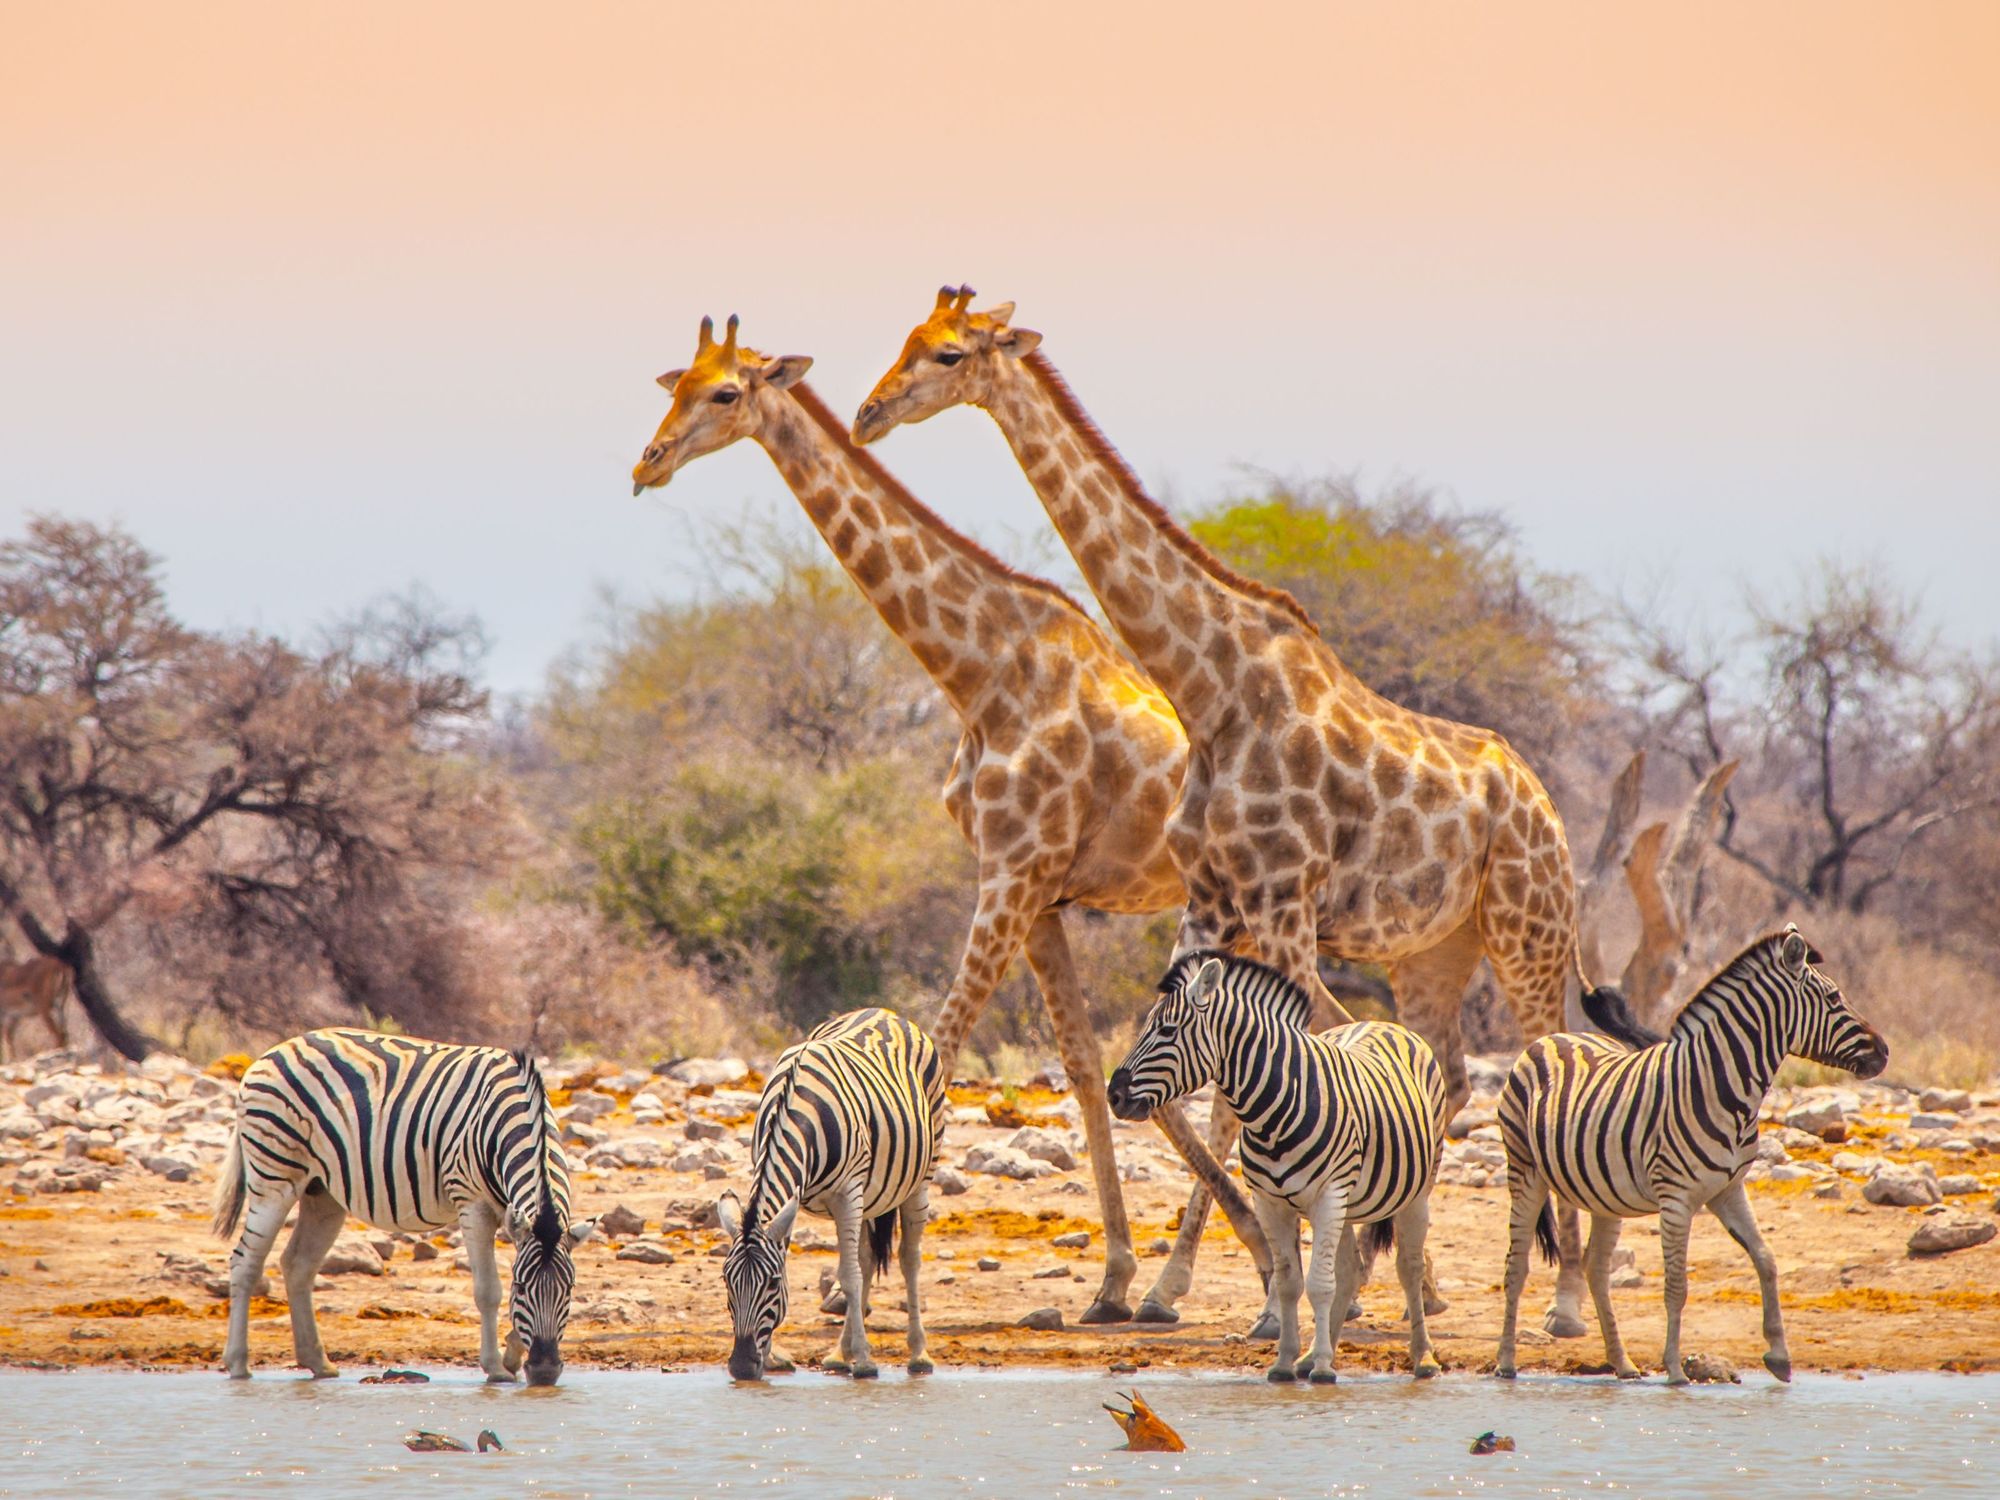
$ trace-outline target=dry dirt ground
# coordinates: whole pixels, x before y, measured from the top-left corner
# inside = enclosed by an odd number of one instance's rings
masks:
[[[1099,1278],[1101,1237],[1086,1165],[1025,1182],[969,1173],[964,1193],[932,1196],[936,1217],[924,1240],[924,1295],[932,1354],[941,1369],[1019,1364],[1247,1369],[1268,1363],[1269,1347],[1242,1338],[1261,1302],[1252,1262],[1217,1219],[1211,1226],[1180,1325],[1027,1331],[1014,1325],[1029,1310],[1055,1306],[1069,1323],[1087,1306]],[[209,1235],[212,1163],[178,1184],[130,1163],[112,1166],[98,1191],[0,1191],[0,1363],[217,1368],[226,1303],[201,1283],[225,1267],[228,1248]],[[2000,1239],[1928,1259],[1906,1250],[1923,1210],[1866,1203],[1852,1175],[1829,1197],[1826,1177],[1752,1183],[1756,1215],[1776,1253],[1793,1359],[1800,1370],[2000,1369]],[[661,1093],[658,1123],[634,1123],[628,1093],[607,1085],[617,1105],[583,1130],[601,1139],[575,1183],[582,1215],[623,1207],[646,1220],[643,1236],[601,1236],[578,1252],[579,1291],[565,1351],[573,1366],[668,1368],[721,1363],[729,1339],[716,1229],[697,1226],[722,1188],[745,1189],[741,1147],[728,1139],[712,1172],[607,1165],[606,1145],[652,1138],[671,1156],[684,1150],[689,1112],[743,1129],[743,1093],[707,1095],[677,1085]],[[477,1336],[468,1278],[447,1235],[422,1262],[408,1239],[395,1243],[382,1273],[324,1276],[316,1299],[328,1352],[353,1377],[396,1363],[473,1364]],[[1450,1308],[1431,1323],[1446,1368],[1490,1368],[1498,1326],[1507,1193],[1503,1186],[1440,1185],[1434,1198],[1431,1253]],[[1762,1380],[1756,1284],[1746,1259],[1711,1217],[1694,1231],[1686,1348],[1719,1354]],[[1979,1179],[1980,1191],[1948,1200],[1957,1209],[1990,1217],[2000,1179],[2000,1137],[1942,1154],[1911,1139],[1906,1117],[1862,1114],[1845,1148],[1809,1147],[1774,1123],[1796,1164],[1829,1159],[1837,1148],[1881,1153]],[[1133,1302],[1155,1275],[1187,1183],[1149,1126],[1119,1128],[1120,1157],[1140,1164],[1125,1192],[1141,1259]],[[826,1222],[805,1217],[793,1256],[792,1315],[780,1339],[804,1367],[831,1353],[837,1321],[818,1313],[820,1275],[834,1264]],[[1625,1228],[1641,1281],[1614,1294],[1632,1357],[1657,1368],[1663,1328],[1657,1228],[1643,1219]],[[1386,1260],[1341,1343],[1343,1368],[1403,1369],[1400,1303]],[[1602,1357],[1596,1332],[1566,1342],[1531,1333],[1520,1357],[1524,1370],[1586,1371]],[[288,1320],[282,1302],[259,1299],[252,1324],[253,1363],[268,1373],[291,1366]],[[894,1276],[877,1289],[870,1330],[882,1363],[901,1359],[902,1286]],[[970,1143],[1008,1139],[976,1123],[982,1090],[955,1093],[960,1118],[947,1136],[946,1161],[961,1162]],[[1536,1325],[1553,1289],[1553,1272],[1536,1263],[1523,1325]],[[1066,1101],[1045,1094],[1009,1102],[1059,1119]],[[1052,1239],[1081,1230],[1092,1236],[1086,1249],[1056,1249]]]

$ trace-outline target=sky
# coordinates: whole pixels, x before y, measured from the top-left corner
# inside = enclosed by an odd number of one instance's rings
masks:
[[[746,443],[635,501],[627,475],[666,407],[652,377],[688,360],[700,316],[741,313],[746,343],[816,357],[812,380],[838,411],[856,406],[945,281],[1009,300],[1140,475],[1179,506],[1215,501],[1258,472],[1416,480],[1511,520],[1535,561],[1698,621],[1748,590],[1782,593],[1821,555],[1879,564],[1968,646],[2000,642],[2000,10],[1988,3],[1356,4],[518,4],[0,4],[0,537],[40,510],[120,522],[164,558],[174,607],[195,625],[297,633],[415,582],[489,627],[493,686],[522,693],[593,633],[601,595],[685,597],[710,574],[695,516],[769,514],[808,534],[766,458]],[[1068,564],[994,426],[961,410],[888,437],[878,454],[943,515],[1022,563]]]

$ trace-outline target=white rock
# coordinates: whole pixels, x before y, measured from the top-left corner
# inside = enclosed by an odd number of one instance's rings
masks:
[[[1796,1106],[1784,1116],[1784,1125],[1818,1136],[1831,1126],[1845,1122],[1846,1112],[1839,1101],[1833,1098],[1819,1098]]]
[[[1993,1239],[1999,1230],[1990,1217],[1982,1217],[1951,1208],[1943,1213],[1925,1218],[1908,1241],[1908,1253],[1913,1256],[1945,1253],[1978,1245]]]
[[[572,1095],[571,1103],[562,1117],[567,1121],[578,1121],[589,1124],[618,1109],[618,1101],[610,1095],[593,1090],[587,1090]]]
[[[1910,1117],[1909,1128],[1915,1131],[1938,1130],[1953,1130],[1959,1128],[1960,1122],[1956,1114],[1943,1114],[1924,1112],[1917,1112]]]
[[[976,1145],[968,1151],[963,1164],[966,1171],[1006,1177],[1017,1180],[1027,1180],[1055,1174],[1056,1168],[1049,1163],[1029,1157],[1023,1150],[1010,1146]]]
[[[1941,1194],[1936,1175],[1927,1163],[1912,1165],[1890,1162],[1884,1164],[1868,1181],[1863,1190],[1863,1198],[1872,1203],[1899,1206],[1918,1206],[1940,1202]]]
[[[1982,1185],[1978,1177],[1970,1174],[1954,1174],[1943,1176],[1939,1180],[1939,1189],[1944,1195],[1950,1196],[1975,1193],[1981,1190]]]
[[[1015,1131],[1007,1146],[1035,1160],[1049,1163],[1060,1171],[1072,1170],[1077,1166],[1076,1143],[1065,1140],[1054,1131],[1035,1126],[1025,1126]]]
[[[1968,1090],[1933,1087],[1924,1089],[1919,1097],[1919,1107],[1926,1112],[1938,1112],[1962,1113],[1972,1107],[1972,1098]]]
[[[938,1163],[933,1170],[932,1181],[942,1195],[953,1196],[963,1194],[969,1190],[970,1185],[965,1175],[956,1168],[946,1163]]]
[[[738,1083],[748,1075],[750,1069],[744,1059],[731,1057],[718,1059],[698,1058],[683,1059],[667,1066],[664,1071],[666,1076],[689,1086],[707,1085],[718,1088]]]
[[[1777,1133],[1768,1133],[1759,1134],[1753,1158],[1759,1162],[1767,1164],[1777,1164],[1789,1161],[1789,1155]]]
[[[361,1235],[350,1231],[343,1231],[334,1244],[321,1268],[322,1275],[353,1274],[384,1275],[384,1266],[381,1256],[370,1242]]]

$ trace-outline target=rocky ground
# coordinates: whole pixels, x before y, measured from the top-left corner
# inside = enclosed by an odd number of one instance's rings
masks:
[[[0,1363],[216,1367],[222,1343],[227,1246],[209,1236],[210,1198],[235,1107],[228,1063],[209,1071],[162,1056],[125,1075],[57,1054],[0,1068]],[[1800,1369],[2000,1369],[2000,1094],[1855,1085],[1774,1092],[1751,1180],[1752,1202],[1777,1257],[1794,1361]],[[924,1249],[926,1318],[937,1363],[1246,1368],[1268,1363],[1268,1347],[1243,1339],[1262,1299],[1249,1257],[1217,1221],[1177,1327],[1071,1327],[1098,1287],[1103,1242],[1073,1101],[1055,1079],[1023,1090],[958,1087]],[[553,1070],[582,1215],[599,1216],[603,1232],[579,1251],[579,1292],[566,1353],[575,1365],[649,1367],[719,1363],[729,1340],[712,1203],[724,1188],[747,1188],[748,1131],[759,1079],[742,1061],[684,1061],[663,1075],[573,1064]],[[351,1223],[315,1293],[328,1350],[353,1373],[411,1361],[471,1365],[477,1328],[456,1235],[392,1236]],[[1431,1322],[1448,1369],[1490,1366],[1498,1324],[1506,1216],[1505,1163],[1492,1115],[1500,1064],[1475,1064],[1476,1096],[1455,1125],[1434,1205],[1431,1251],[1450,1309]],[[1753,1370],[1761,1353],[1755,1276],[1714,1219],[1702,1218],[1693,1239],[1687,1346]],[[1118,1152],[1141,1265],[1133,1303],[1160,1267],[1189,1179],[1153,1127],[1118,1126]],[[834,1260],[828,1222],[805,1217],[795,1240],[793,1314],[782,1341],[803,1365],[830,1353],[837,1324],[816,1310]],[[1634,1359],[1657,1361],[1663,1325],[1657,1229],[1645,1219],[1627,1225],[1617,1304]],[[1400,1367],[1399,1293],[1379,1277],[1343,1336],[1344,1367]],[[253,1360],[268,1371],[291,1363],[285,1305],[260,1297],[253,1316]],[[1524,1369],[1587,1370],[1602,1353],[1594,1333],[1570,1342],[1529,1334]],[[883,1282],[869,1323],[883,1362],[900,1357],[902,1287]],[[1552,1273],[1537,1265],[1528,1298],[1537,1318],[1552,1290]]]

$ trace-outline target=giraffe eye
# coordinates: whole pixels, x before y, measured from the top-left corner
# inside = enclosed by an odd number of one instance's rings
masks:
[[[716,404],[728,405],[738,400],[741,394],[735,387],[724,387],[716,392],[713,399]]]
[[[936,355],[936,363],[948,368],[954,366],[962,360],[964,356],[961,351],[942,351]]]

